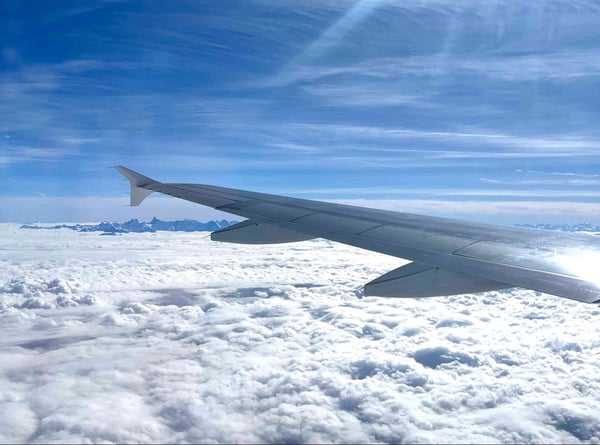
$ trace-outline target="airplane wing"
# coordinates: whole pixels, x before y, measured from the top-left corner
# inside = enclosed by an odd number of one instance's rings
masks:
[[[393,297],[424,297],[448,295],[521,287],[589,303],[600,303],[600,237],[475,223],[457,220],[308,200],[200,184],[162,183],[118,165],[117,170],[131,182],[131,206],[138,206],[151,192],[158,192],[200,204],[243,217],[247,220],[211,234],[211,240],[253,244],[281,243],[323,238],[413,261],[365,284],[365,295]]]

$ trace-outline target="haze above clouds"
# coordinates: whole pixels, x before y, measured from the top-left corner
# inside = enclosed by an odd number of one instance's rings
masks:
[[[496,202],[506,223],[540,222],[536,217],[552,206],[563,222],[600,222],[598,182],[599,148],[600,5],[590,0],[464,0],[401,1],[379,0],[320,2],[285,1],[203,2],[106,1],[34,3],[10,0],[2,2],[0,69],[0,221],[13,222],[106,219],[126,219],[120,206],[107,205],[113,199],[126,204],[126,187],[108,167],[122,164],[167,182],[196,182],[318,199],[388,200],[409,213],[415,200],[447,210],[448,217],[468,206],[481,208],[467,217],[497,222]],[[170,205],[178,218],[223,218],[217,214],[196,210],[181,203]],[[75,198],[85,202],[102,197],[102,215],[95,216]],[[573,205],[586,208],[584,215],[573,211]],[[154,212],[146,216],[170,217]]]
[[[6,223],[0,226],[0,441],[5,442],[312,442],[569,442],[600,443],[599,307],[523,290],[429,299],[360,298],[360,285],[402,264],[401,260],[320,240],[282,246],[243,246],[209,242],[208,235],[164,232],[107,236],[69,231],[27,231]]]

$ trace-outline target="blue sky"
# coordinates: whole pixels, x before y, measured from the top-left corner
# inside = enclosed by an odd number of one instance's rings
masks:
[[[493,1],[489,0],[315,1],[86,1],[7,1],[0,8],[0,221],[108,219],[162,212],[159,216],[211,216],[202,209],[155,198],[146,210],[125,208],[127,186],[110,166],[122,164],[163,181],[206,183],[318,199],[339,200],[409,211],[443,214],[503,222],[547,221],[600,222],[600,3],[586,0]]]

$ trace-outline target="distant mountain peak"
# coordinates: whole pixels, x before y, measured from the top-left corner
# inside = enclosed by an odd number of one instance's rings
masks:
[[[152,221],[146,222],[140,221],[136,218],[120,223],[119,222],[103,221],[98,224],[62,224],[51,226],[43,226],[34,224],[30,225],[25,224],[19,227],[22,229],[43,229],[47,230],[60,229],[68,229],[83,232],[102,232],[106,234],[127,233],[137,233],[163,231],[184,232],[215,231],[229,226],[238,222],[228,220],[201,222],[189,219],[169,221],[163,221],[153,216]]]

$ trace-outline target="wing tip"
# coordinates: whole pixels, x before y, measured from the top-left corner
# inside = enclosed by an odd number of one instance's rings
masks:
[[[124,166],[118,165],[113,167],[134,185],[139,187],[144,185],[159,182],[151,178],[141,174]]]
[[[130,206],[135,207],[140,205],[148,195],[149,195],[154,191],[144,187],[148,185],[158,183],[158,182],[153,179],[136,172],[124,166],[119,165],[113,167],[130,182]]]

